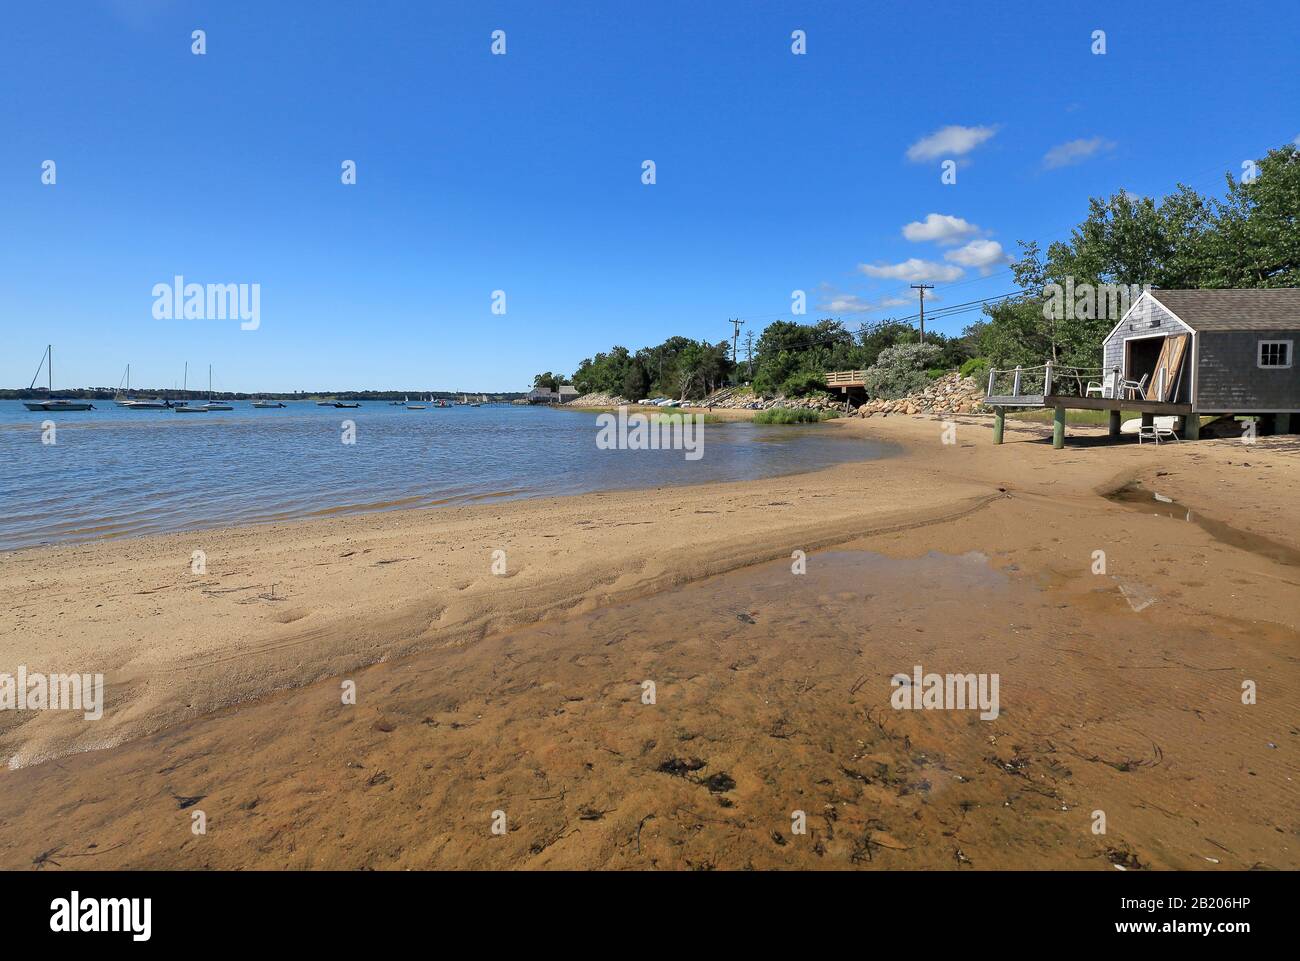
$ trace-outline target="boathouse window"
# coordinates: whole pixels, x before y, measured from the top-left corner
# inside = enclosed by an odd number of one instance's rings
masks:
[[[1261,368],[1288,368],[1292,367],[1293,351],[1293,341],[1287,340],[1283,341],[1259,341],[1258,346],[1258,356],[1257,365]]]

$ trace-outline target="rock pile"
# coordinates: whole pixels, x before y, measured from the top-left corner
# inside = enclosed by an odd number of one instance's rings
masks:
[[[616,407],[629,404],[627,400],[617,395],[603,393],[591,392],[580,396],[566,403],[566,407],[591,408]]]
[[[782,396],[767,398],[758,395],[746,387],[729,387],[715,392],[703,400],[690,402],[692,407],[710,407],[722,409],[742,409],[763,410],[778,407],[823,410],[843,410],[843,402],[836,400],[833,396],[822,393],[796,398],[789,398]]]
[[[884,414],[894,413],[911,414],[935,413],[954,414],[985,413],[990,410],[982,403],[985,396],[984,387],[975,380],[955,372],[943,376],[931,382],[920,392],[901,398],[890,400],[878,398],[867,401],[857,411],[857,416],[870,417],[877,413]]]

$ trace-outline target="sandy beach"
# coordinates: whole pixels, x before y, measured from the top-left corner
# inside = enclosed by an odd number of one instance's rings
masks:
[[[1009,425],[1006,445],[994,447],[988,417],[959,417],[953,445],[934,418],[890,416],[810,427],[898,445],[898,456],[764,480],[392,512],[19,551],[0,556],[0,587],[11,611],[0,630],[3,670],[103,672],[107,698],[101,721],[68,712],[0,712],[0,864],[7,868],[1099,868],[1299,868],[1295,787],[1300,685],[1300,446],[1293,437],[1155,445],[1106,445],[1103,432],[1071,428],[1071,447],[1052,451],[1045,426]],[[968,712],[892,710],[890,676],[913,668],[1000,673],[1002,713],[988,722]],[[806,553],[807,574],[792,574],[792,553]],[[356,683],[356,704],[341,703],[343,681]],[[644,680],[656,680],[656,703],[642,703]],[[1245,681],[1257,685],[1257,704],[1241,703]],[[192,833],[193,812],[203,811],[207,834]],[[792,830],[794,811],[806,814],[807,834]]]

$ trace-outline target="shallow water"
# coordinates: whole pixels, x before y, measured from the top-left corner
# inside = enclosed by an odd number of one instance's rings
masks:
[[[64,860],[95,855],[95,868],[482,869],[529,868],[1070,869],[1295,867],[1280,830],[1295,767],[1288,753],[1273,749],[1295,688],[1282,660],[1295,635],[1253,626],[1234,633],[1135,617],[1119,599],[1097,599],[1084,619],[1033,580],[999,571],[981,553],[894,558],[856,550],[811,553],[801,576],[784,560],[719,575],[681,588],[351,672],[359,699],[344,706],[338,678],[264,698],[116,747],[0,774],[0,868],[27,868],[51,850]],[[999,714],[988,721],[973,709],[897,709],[891,677],[926,670],[1000,676]],[[1278,711],[1242,711],[1223,692],[1225,662],[1247,677],[1268,676]],[[182,802],[192,797],[220,829],[194,844]],[[1114,817],[1104,836],[1092,830],[1097,809]],[[508,835],[492,834],[496,811],[508,818]],[[106,719],[121,709],[110,694]]]
[[[609,490],[750,479],[817,469],[841,462],[886,456],[888,448],[819,426],[786,427],[727,422],[704,425],[703,457],[689,462],[682,451],[597,450],[597,420],[591,412],[497,405],[412,411],[378,402],[344,410],[291,401],[286,408],[259,410],[237,400],[234,411],[183,415],[168,411],[130,411],[100,400],[94,412],[54,414],[28,411],[16,400],[0,402],[0,549],[306,517],[314,515]],[[42,444],[42,422],[55,422],[54,444]],[[355,423],[355,444],[342,443],[348,421]]]
[[[1280,564],[1295,566],[1300,565],[1300,551],[1271,539],[1204,516],[1164,495],[1148,490],[1137,484],[1131,484],[1111,493],[1108,498],[1114,502],[1143,512],[1195,524],[1222,543],[1268,558]]]

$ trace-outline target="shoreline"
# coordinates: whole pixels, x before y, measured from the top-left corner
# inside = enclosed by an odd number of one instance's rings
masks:
[[[104,719],[91,725],[51,711],[23,718],[0,712],[0,746],[11,761],[10,784],[42,783],[63,766],[94,769],[191,730],[227,730],[352,673],[399,670],[408,658],[454,657],[477,677],[496,672],[486,654],[516,633],[598,614],[773,560],[850,544],[896,559],[980,551],[994,568],[1050,594],[1059,608],[1121,618],[1131,658],[1163,624],[1218,625],[1225,655],[1274,658],[1279,639],[1300,637],[1300,570],[1225,541],[1203,528],[1106,500],[1104,494],[1139,481],[1225,525],[1296,548],[1300,483],[1296,452],[1281,438],[1249,448],[1221,440],[1179,445],[1105,446],[1076,431],[1078,447],[1053,452],[1042,427],[1008,424],[1006,446],[993,447],[986,418],[958,416],[958,444],[943,445],[937,418],[893,417],[832,421],[824,428],[901,446],[898,456],[760,480],[343,516],[274,525],[39,549],[0,556],[0,589],[18,599],[0,641],[4,664],[26,664],[29,670],[104,671],[109,694]],[[1272,676],[1271,691],[1293,715],[1297,700],[1292,678]],[[1110,556],[1108,576],[1097,578],[1088,571],[1091,552],[1101,544]],[[190,574],[190,553],[198,545],[207,551],[207,573]],[[493,550],[506,550],[504,577],[492,573]],[[931,604],[923,591],[909,601],[917,617]],[[1157,602],[1141,611],[1127,597],[1150,595]],[[1195,663],[1170,640],[1166,657]],[[1263,590],[1270,604],[1248,600]],[[61,755],[61,765],[36,763]]]
[[[353,499],[299,509],[273,509],[267,506],[247,510],[243,516],[232,522],[204,517],[192,518],[171,529],[139,524],[129,529],[122,529],[118,515],[101,518],[86,517],[81,522],[84,526],[69,530],[62,528],[56,539],[38,543],[23,543],[21,535],[12,535],[13,546],[0,546],[0,562],[6,557],[28,551],[93,545],[102,541],[129,541],[153,537],[192,535],[201,536],[208,532],[303,523],[343,516],[378,514],[399,510],[427,510],[487,503],[506,503],[517,500],[596,495],[652,489],[638,485],[584,488],[574,484],[536,485],[529,474],[514,478],[497,478],[501,482],[514,481],[513,486],[450,494],[440,491],[367,501]],[[771,472],[753,480],[793,476],[808,472],[807,466],[766,465]],[[752,421],[754,411],[724,411],[722,416],[710,415],[713,424]],[[665,483],[663,487],[674,488],[733,482],[705,475],[702,479]],[[881,445],[884,450],[862,454],[858,460],[891,455],[895,452],[887,445]],[[572,408],[576,412],[595,416],[605,412],[605,408]],[[657,408],[628,407],[632,413],[661,413]],[[835,460],[828,458],[833,463],[850,463],[857,459]],[[771,430],[795,430],[800,428],[775,426]]]

